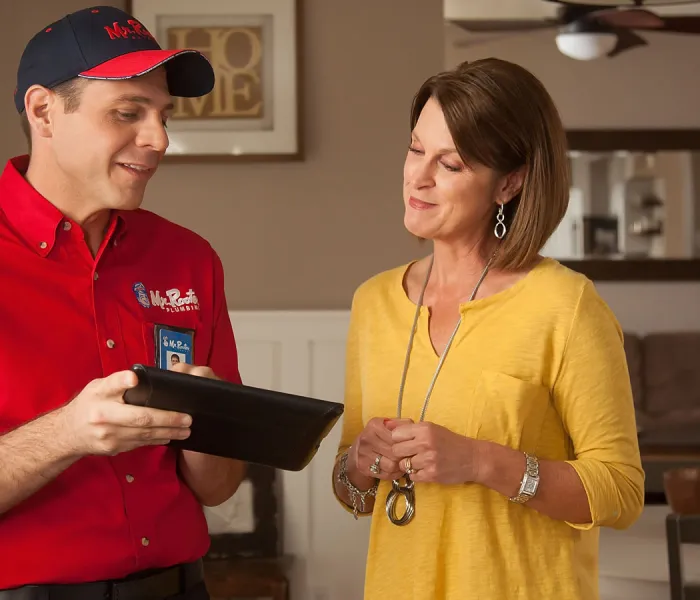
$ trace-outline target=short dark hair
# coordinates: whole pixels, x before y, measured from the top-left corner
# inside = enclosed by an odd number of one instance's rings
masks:
[[[477,162],[505,175],[525,166],[526,170],[522,190],[504,208],[508,230],[494,263],[495,268],[518,269],[531,265],[566,213],[569,200],[569,173],[566,134],[554,102],[541,82],[531,73],[519,65],[496,58],[490,58],[460,64],[452,70],[438,74],[425,81],[414,98],[411,113],[411,130],[415,127],[422,109],[431,97],[441,106],[448,127],[460,156],[467,164]]]
[[[64,103],[64,113],[69,114],[77,111],[80,105],[83,89],[85,84],[88,80],[80,78],[73,78],[52,88],[52,91],[60,97]],[[31,129],[25,110],[20,115],[20,124],[28,145],[28,150],[31,155],[32,148]]]

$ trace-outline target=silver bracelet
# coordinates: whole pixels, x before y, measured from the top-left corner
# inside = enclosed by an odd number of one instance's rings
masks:
[[[352,484],[347,475],[347,470],[348,452],[344,452],[340,459],[340,466],[337,480],[347,488],[352,505],[355,520],[358,520],[358,512],[365,512],[365,500],[367,496],[371,496],[376,497],[379,481],[377,480],[368,490],[362,491]],[[360,507],[358,511],[357,500],[358,496],[360,500]]]

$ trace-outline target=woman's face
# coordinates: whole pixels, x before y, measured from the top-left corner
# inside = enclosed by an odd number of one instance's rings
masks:
[[[513,178],[500,176],[496,171],[479,164],[467,164],[459,157],[439,103],[432,97],[425,105],[412,133],[411,142],[404,166],[404,198],[405,212],[404,223],[409,232],[420,238],[450,242],[458,241],[478,243],[485,235],[494,233],[496,202],[508,202],[514,194],[510,193]]]

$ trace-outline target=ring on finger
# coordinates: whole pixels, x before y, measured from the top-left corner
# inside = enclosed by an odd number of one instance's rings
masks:
[[[415,473],[415,471],[412,467],[411,460],[410,456],[405,459],[405,473],[409,475]]]
[[[381,471],[380,466],[379,466],[382,456],[378,454],[373,463],[369,468],[370,472],[371,472],[375,475],[379,475]]]

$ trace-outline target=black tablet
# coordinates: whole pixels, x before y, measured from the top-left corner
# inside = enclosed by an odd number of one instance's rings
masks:
[[[132,367],[139,380],[138,385],[125,393],[124,400],[130,404],[185,413],[192,416],[191,436],[185,440],[172,440],[169,446],[246,461],[289,471],[299,471],[306,467],[315,455],[321,443],[342,415],[344,407],[339,403],[180,373],[137,364]]]

